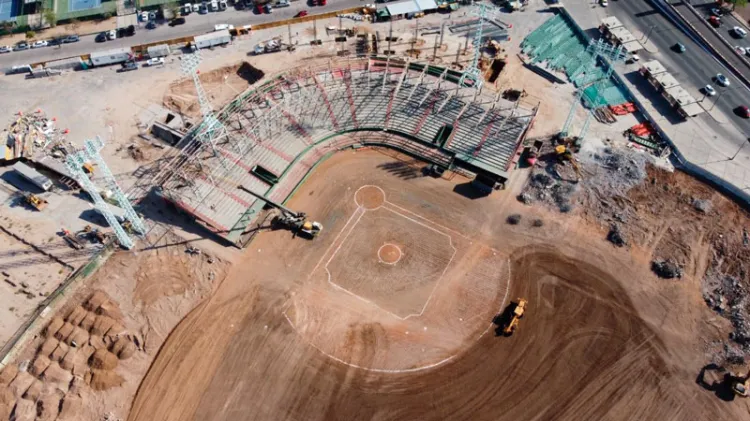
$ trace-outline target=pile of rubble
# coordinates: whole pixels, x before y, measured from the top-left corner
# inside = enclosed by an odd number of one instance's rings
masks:
[[[56,118],[48,118],[42,109],[38,109],[34,112],[30,113],[25,113],[19,112],[11,123],[3,132],[4,137],[6,140],[6,147],[3,155],[0,159],[12,160],[24,157],[30,158],[39,152],[43,151],[65,142],[65,137],[68,133],[68,129],[59,129],[56,125]]]

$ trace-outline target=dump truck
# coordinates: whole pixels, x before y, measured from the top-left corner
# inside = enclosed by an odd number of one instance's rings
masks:
[[[53,185],[52,181],[47,177],[43,175],[37,171],[33,168],[21,162],[17,162],[13,167],[14,171],[22,177],[36,186],[45,191],[48,191]]]
[[[521,318],[523,317],[527,303],[527,300],[523,298],[518,298],[516,302],[512,313],[509,320],[503,330],[504,335],[512,335],[517,327]]]

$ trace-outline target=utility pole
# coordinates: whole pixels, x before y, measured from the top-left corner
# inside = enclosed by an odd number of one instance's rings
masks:
[[[317,34],[317,27],[316,22],[317,24],[317,19],[314,19],[313,21],[314,39],[314,44],[317,45],[317,39],[318,41]]]
[[[456,55],[455,63],[457,68],[459,68],[460,67],[459,60],[461,49],[461,47],[459,43],[458,45]]]
[[[391,53],[391,49],[392,33],[392,25],[393,21],[391,18],[390,23],[388,41],[388,51],[387,56],[389,57]]]
[[[439,36],[437,34],[435,37],[435,41],[433,49],[433,57],[432,61],[434,61],[436,60],[436,56],[438,45]]]

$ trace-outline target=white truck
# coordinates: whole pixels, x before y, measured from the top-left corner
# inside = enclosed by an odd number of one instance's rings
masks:
[[[45,191],[47,191],[51,188],[53,184],[51,180],[37,171],[31,167],[21,162],[17,162],[13,167],[14,171],[31,183]]]
[[[227,44],[231,42],[231,36],[228,29],[212,32],[207,34],[194,37],[193,49],[199,49],[210,48],[215,46]]]
[[[121,48],[100,52],[91,53],[90,58],[93,66],[101,66],[119,63],[123,63],[133,58],[133,55],[131,49],[126,47],[127,48]]]

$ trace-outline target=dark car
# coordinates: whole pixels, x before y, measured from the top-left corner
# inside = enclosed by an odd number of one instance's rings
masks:
[[[172,19],[169,24],[170,27],[173,27],[178,25],[182,25],[186,23],[186,19],[182,17],[177,18],[173,19]]]
[[[156,24],[155,21],[152,20],[148,22],[146,26],[146,29],[154,29],[156,28]]]
[[[680,43],[678,43],[674,45],[673,48],[676,52],[683,53],[686,51],[686,47],[682,44]]]
[[[749,106],[744,106],[744,105],[737,108],[737,114],[742,117],[745,118],[750,118],[750,108],[747,107]]]
[[[106,32],[102,32],[95,37],[95,42],[99,43],[108,41],[107,40],[107,34]]]
[[[138,69],[138,65],[133,61],[130,61],[123,63],[121,68],[116,71],[120,72],[124,72],[136,70]]]
[[[722,23],[720,19],[715,16],[711,16],[708,20],[711,25],[715,28],[716,28],[720,27]]]
[[[78,35],[69,35],[62,40],[63,43],[72,43],[80,41],[80,39]]]
[[[126,29],[125,34],[127,37],[135,35],[135,26],[133,25],[129,25]]]
[[[118,39],[121,38],[125,37],[126,31],[126,29],[124,28],[119,28],[117,29],[116,30],[116,36]]]
[[[244,10],[245,8],[245,4],[243,2],[239,1],[234,5],[234,6],[236,10]]]

